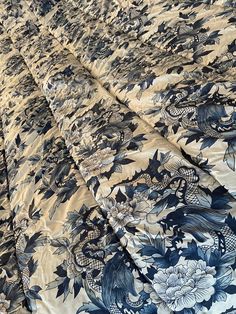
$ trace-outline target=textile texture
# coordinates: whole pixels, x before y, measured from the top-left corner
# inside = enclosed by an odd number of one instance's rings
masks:
[[[0,314],[187,314],[236,314],[236,96],[236,0],[0,0]]]

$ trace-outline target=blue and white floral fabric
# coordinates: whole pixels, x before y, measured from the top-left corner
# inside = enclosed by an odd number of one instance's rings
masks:
[[[130,0],[0,0],[0,171],[0,313],[73,314],[217,314],[236,313],[236,104],[235,100],[236,82],[236,25],[234,1]]]

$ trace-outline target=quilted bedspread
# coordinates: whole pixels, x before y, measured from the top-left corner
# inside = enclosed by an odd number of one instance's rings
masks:
[[[217,314],[236,313],[236,74],[236,0],[0,0],[0,313],[31,314]]]

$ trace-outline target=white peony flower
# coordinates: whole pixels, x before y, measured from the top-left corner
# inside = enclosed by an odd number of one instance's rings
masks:
[[[213,277],[216,273],[215,268],[207,266],[205,261],[199,260],[200,261],[188,260],[185,265],[181,264],[164,269],[160,270],[154,277],[154,288],[160,297],[167,305],[171,310],[176,311],[180,311],[186,308],[192,308],[196,303],[200,303],[204,301],[208,301],[215,290],[213,286],[217,280]]]
[[[101,174],[101,172],[107,171],[110,170],[111,166],[113,165],[114,157],[114,153],[111,148],[108,147],[104,149],[96,151],[96,152],[89,157],[86,158],[81,162],[82,172],[85,176],[91,175],[92,176],[96,175],[97,176]]]
[[[107,216],[112,227],[116,230],[116,229],[125,227],[126,225],[130,226],[134,226],[138,224],[141,220],[143,220],[146,215],[148,204],[147,202],[143,201],[138,202],[135,198],[131,200],[127,200],[126,202],[122,202],[118,203],[114,199],[110,198],[106,198],[102,200],[102,207],[105,208],[106,212],[107,212]]]

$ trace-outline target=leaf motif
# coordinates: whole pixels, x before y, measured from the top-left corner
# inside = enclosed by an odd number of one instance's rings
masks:
[[[70,291],[69,290],[69,285],[70,279],[66,277],[67,278],[64,278],[63,282],[58,286],[58,290],[57,293],[56,298],[62,295],[62,294],[64,295],[63,299],[63,303],[65,301]]]
[[[29,289],[26,293],[26,296],[30,299],[38,300],[42,300],[41,296],[38,294],[39,293],[35,291],[30,289],[30,291]]]
[[[236,219],[234,217],[233,218],[231,214],[229,214],[225,222],[226,222],[229,227],[234,233],[235,235],[236,233]]]
[[[159,256],[160,256],[160,255],[157,250],[154,246],[146,246],[144,247],[140,250],[141,256],[151,256],[155,255],[156,257]]]
[[[228,252],[223,255],[220,259],[220,265],[229,266],[233,265],[235,263],[236,255],[234,251],[232,252]]]
[[[20,135],[18,134],[15,140],[17,147],[19,148],[21,141]]]
[[[105,312],[106,308],[104,304],[101,299],[96,296],[94,292],[90,289],[86,281],[84,283],[84,287],[87,294],[89,298],[93,303],[96,306],[100,309],[104,310],[104,314],[107,313]]]
[[[81,275],[80,277],[76,277],[74,280],[74,286],[73,284],[74,293],[74,297],[75,299],[78,294],[79,294],[81,287],[82,289],[82,280]]]
[[[236,313],[236,307],[232,306],[232,307],[221,313],[222,314],[232,314]]]
[[[197,199],[198,197],[199,203],[200,205],[204,207],[210,208],[212,203],[212,199],[210,195],[206,194],[203,190],[199,189],[198,192],[198,194],[196,194]]]
[[[120,189],[119,189],[116,195],[116,201],[120,203],[122,202],[126,202],[127,198],[126,197],[121,191]]]
[[[236,162],[236,150],[234,146],[236,146],[236,145],[230,144],[229,142],[228,147],[225,152],[224,159],[223,159],[227,164],[230,169],[234,171],[236,170],[235,166]]]
[[[220,287],[223,291],[223,289],[227,288],[232,281],[232,271],[230,267],[227,267],[225,271],[220,275],[221,276],[217,278],[217,287]]]
[[[42,288],[40,286],[36,285],[35,285],[31,287],[31,291],[32,290],[36,292],[38,292],[42,290]]]
[[[34,207],[34,198],[29,206],[29,215],[31,218],[33,213]]]
[[[225,292],[229,294],[235,295],[236,293],[236,285],[230,285],[225,289],[224,290]]]
[[[28,267],[30,275],[28,276],[32,276],[33,274],[36,270],[38,265],[38,261],[34,261],[33,258],[34,257],[31,257],[28,263]]]
[[[51,176],[50,180],[50,184],[54,183],[55,182],[62,182],[65,176],[67,176],[70,170],[70,163],[60,162],[56,167],[52,173]]]
[[[123,165],[126,165],[134,162],[134,160],[127,158],[125,158],[119,161],[119,163]]]
[[[160,234],[158,234],[155,238],[153,242],[154,242],[155,247],[159,253],[163,256],[164,256],[165,252],[165,239],[160,236]]]
[[[56,271],[54,273],[60,277],[64,278],[64,277],[68,276],[67,275],[66,267],[65,262],[66,264],[65,260],[62,264],[56,267]]]
[[[187,139],[185,144],[187,145],[191,143],[192,142],[196,141],[197,142],[201,139],[203,134],[199,132],[197,132],[197,130],[195,131],[187,131],[182,135],[178,138],[177,142],[178,142],[182,139]]]
[[[57,239],[51,240],[51,245],[55,247],[61,247],[61,246],[66,248],[68,247],[70,243],[68,239],[66,237],[62,237]]]
[[[88,313],[92,313],[99,310],[99,309],[95,304],[91,303],[84,303],[84,305],[79,308],[76,313],[77,314],[84,312]],[[110,313],[106,311],[107,312],[103,312],[105,313],[103,314]]]
[[[24,252],[27,253],[35,253],[35,247],[41,244],[41,240],[42,242],[44,239],[44,237],[41,237],[41,232],[36,232],[33,236],[27,239],[26,237],[27,243],[27,244]]]
[[[31,161],[32,165],[33,165],[40,161],[40,159],[41,159],[39,155],[33,155],[29,157],[28,160]]]
[[[60,255],[67,251],[68,250],[64,247],[61,247],[57,248],[57,250],[52,254],[56,255]]]
[[[160,160],[161,164],[167,163],[169,161],[171,157],[171,154],[169,150],[167,153],[162,153],[161,151],[160,156]]]
[[[53,194],[54,196],[54,191],[50,189],[46,190],[46,192],[44,193],[44,197],[42,198],[46,199],[49,199]],[[42,192],[41,190],[40,193]]]
[[[179,123],[178,125],[174,125],[173,124],[172,129],[174,133],[175,134],[176,134],[180,126]]]
[[[188,258],[187,259],[194,260],[198,260],[200,259],[199,252],[201,256],[201,252],[198,250],[201,248],[198,248],[196,243],[193,239],[192,242],[187,244],[187,248],[183,248],[181,256]]]
[[[202,140],[204,141],[203,142],[200,148],[202,150],[206,148],[210,148],[217,140],[217,138],[206,138]]]

